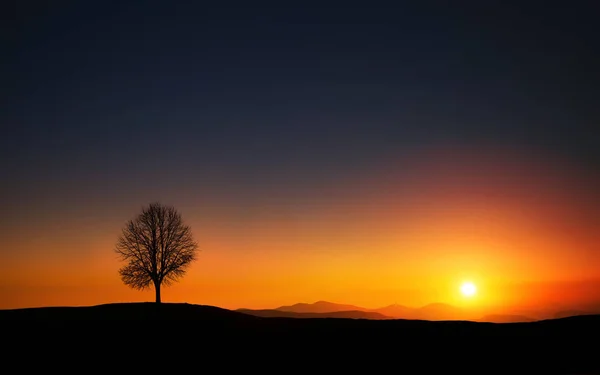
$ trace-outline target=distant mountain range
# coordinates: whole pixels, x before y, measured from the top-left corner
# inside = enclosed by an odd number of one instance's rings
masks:
[[[235,311],[251,315],[263,317],[323,318],[379,319],[377,320],[392,319],[428,320],[466,320],[483,322],[502,323],[527,322],[535,321],[539,319],[520,314],[490,314],[479,316],[470,311],[447,304],[441,303],[434,303],[416,308],[396,304],[374,309],[369,309],[355,305],[339,304],[326,301],[320,301],[313,303],[299,303],[287,306],[281,306],[277,308],[256,310],[252,309],[239,309]],[[573,311],[561,311],[554,314],[553,318],[560,318],[579,315],[595,314],[593,312],[571,310]]]
[[[275,309],[275,310],[282,311],[298,313],[329,313],[341,311],[369,311],[369,310],[358,306],[341,304],[333,303],[325,301],[319,301],[311,304],[305,303],[299,303],[289,306],[282,306]]]
[[[236,311],[258,316],[283,317],[302,317],[306,318],[311,317],[341,317],[340,314],[350,318],[383,319],[397,319],[428,320],[472,320],[473,316],[458,308],[447,304],[437,303],[431,304],[418,308],[413,308],[401,305],[395,304],[375,309],[369,309],[362,307],[353,305],[339,304],[326,301],[319,301],[311,304],[307,303],[299,303],[288,306],[283,306],[273,309],[260,310],[242,309]]]
[[[239,309],[236,311],[260,317],[274,317],[297,318],[338,318],[361,319],[376,319],[374,320],[393,319],[375,312],[359,311],[355,311],[351,310],[345,311],[319,312],[299,312],[283,311],[276,309],[250,310],[249,309]]]

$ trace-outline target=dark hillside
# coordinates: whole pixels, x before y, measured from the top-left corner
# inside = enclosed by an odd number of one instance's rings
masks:
[[[128,354],[117,356],[112,351],[140,353],[146,361],[153,357],[146,352],[147,345],[157,341],[161,343],[161,364],[163,351],[191,357],[215,351],[215,356],[208,356],[206,360],[220,359],[222,365],[245,371],[265,369],[283,360],[289,366],[326,366],[337,371],[361,368],[368,373],[377,368],[406,369],[406,373],[428,372],[513,373],[545,373],[580,374],[600,373],[596,342],[600,334],[600,314],[524,323],[484,323],[461,321],[387,320],[324,318],[263,318],[210,306],[183,304],[126,303],[83,307],[56,307],[10,310],[0,310],[0,323],[4,328],[4,341],[10,343],[4,357],[12,360],[11,351],[16,355],[27,353],[38,358],[54,353],[82,358],[93,356],[102,348],[111,355],[101,360],[111,361],[125,359],[137,364],[136,356]],[[32,361],[31,366],[42,365],[40,361]],[[252,358],[248,363],[241,358]]]

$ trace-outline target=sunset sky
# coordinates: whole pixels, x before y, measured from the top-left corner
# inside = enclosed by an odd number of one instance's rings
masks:
[[[180,283],[162,290],[163,301],[212,305],[228,308],[265,308],[322,300],[376,308],[396,303],[415,307],[438,301],[459,306],[502,308],[521,306],[543,309],[600,305],[600,108],[600,58],[595,4],[581,1],[563,8],[486,5],[461,8],[398,5],[389,8],[290,8],[208,7],[202,2],[129,2],[87,1],[74,5],[17,6],[1,70],[5,78],[0,143],[1,194],[0,257],[0,308],[95,304],[154,300],[153,290],[138,292],[122,284],[117,270],[122,266],[113,250],[122,226],[153,200],[175,206],[192,229],[201,252]],[[459,294],[460,283],[469,280],[477,285],[478,294],[468,299]]]

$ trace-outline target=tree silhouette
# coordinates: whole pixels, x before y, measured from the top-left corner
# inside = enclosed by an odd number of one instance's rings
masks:
[[[144,290],[153,284],[156,292],[156,303],[161,303],[161,284],[167,286],[179,280],[185,273],[187,266],[196,259],[197,244],[193,239],[191,228],[183,223],[180,213],[173,207],[163,205],[159,203],[151,203],[135,218],[127,222],[116,244],[115,251],[127,264],[119,270],[122,281],[127,285],[138,290]]]

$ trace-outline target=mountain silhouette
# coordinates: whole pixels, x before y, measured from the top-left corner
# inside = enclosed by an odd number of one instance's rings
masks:
[[[239,309],[235,311],[261,317],[274,317],[297,318],[338,318],[361,319],[392,319],[391,317],[375,312],[351,310],[347,310],[327,312],[299,312],[287,311],[276,309],[264,309],[260,310],[246,309]]]
[[[320,300],[313,303],[297,303],[293,305],[281,306],[274,309],[241,309],[235,310],[257,316],[282,317],[296,317],[300,318],[313,317],[347,317],[371,319],[394,319],[427,320],[435,321],[440,320],[462,320],[497,323],[506,323],[529,322],[541,320],[573,316],[598,314],[597,310],[565,310],[554,313],[542,313],[538,311],[524,309],[508,310],[481,314],[480,312],[472,311],[444,303],[432,303],[419,307],[411,307],[398,304],[394,304],[378,308],[368,308],[347,304],[343,304]],[[337,314],[341,312],[350,312],[346,314]]]
[[[325,301],[319,301],[311,304],[305,303],[299,303],[289,306],[280,306],[274,310],[298,313],[329,313],[343,311],[370,311],[364,308],[352,305],[339,304]]]
[[[536,320],[522,315],[495,314],[490,314],[476,320],[480,322],[503,323],[510,323],[527,322],[531,322]]]
[[[376,309],[371,310],[373,311],[387,316],[398,318],[411,319],[415,319],[418,314],[417,309],[397,304],[393,304],[391,305]]]
[[[468,313],[452,305],[441,303],[434,303],[418,308],[413,308],[402,305],[395,304],[379,308],[370,309],[353,305],[341,304],[325,301],[320,301],[313,303],[299,303],[292,305],[279,307],[273,310],[285,312],[318,314],[342,312],[343,311],[366,312],[378,314],[382,316],[376,319],[385,319],[389,318],[402,319],[425,320],[469,320],[475,318]]]
[[[591,315],[598,314],[593,312],[581,310],[563,310],[565,311],[560,311],[554,314],[553,318],[557,319],[562,318],[576,316],[587,315]]]

